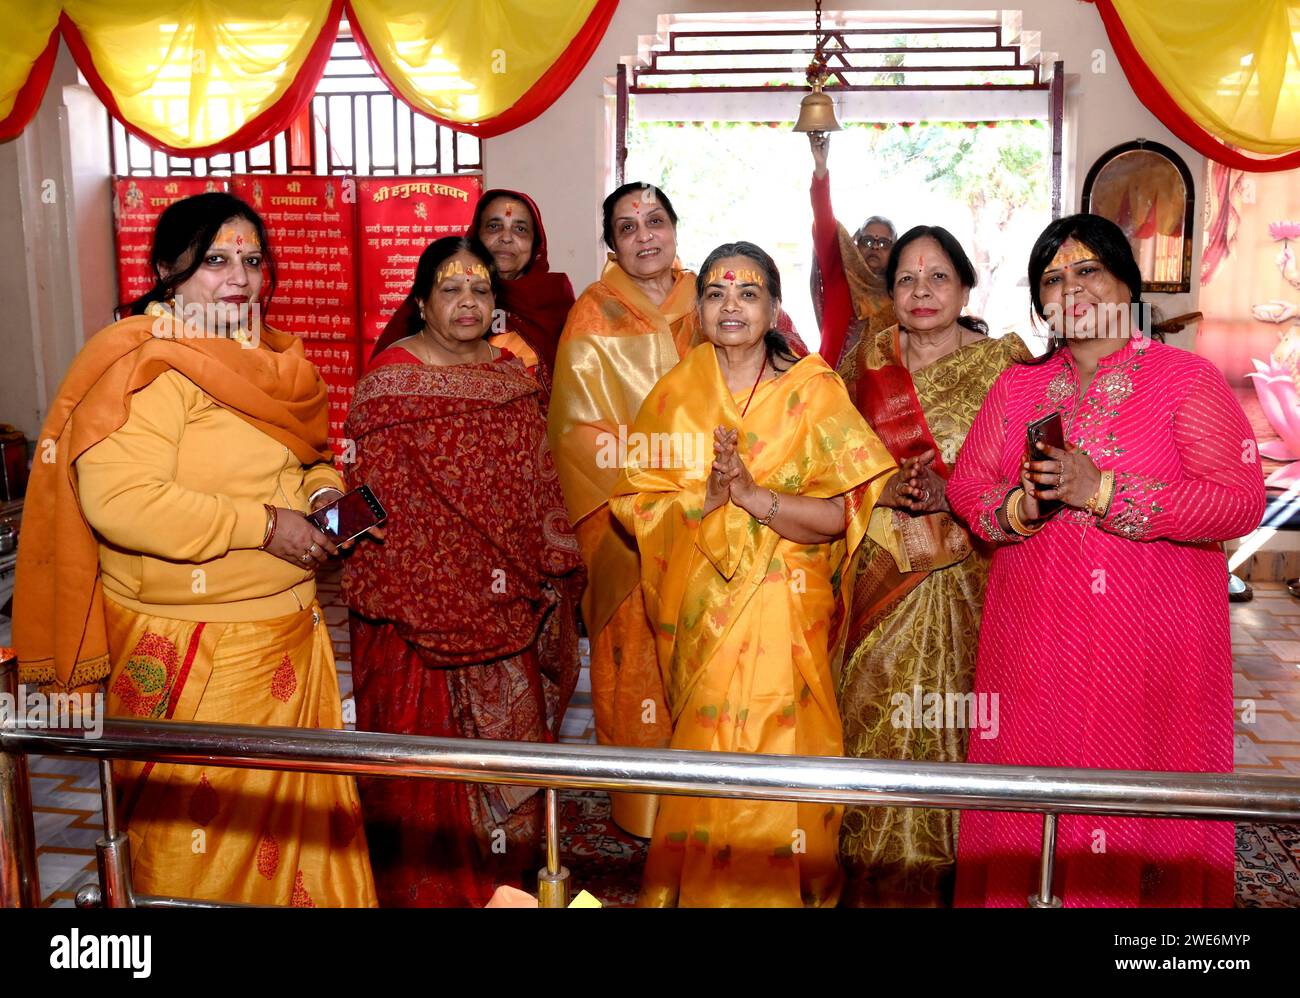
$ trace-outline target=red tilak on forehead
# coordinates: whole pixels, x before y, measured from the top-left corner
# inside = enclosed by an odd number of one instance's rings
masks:
[[[639,215],[640,213],[640,203],[641,202],[637,201],[633,203],[634,212]]]
[[[508,204],[505,209],[504,213],[506,217],[512,216],[513,212],[513,205]]]
[[[735,282],[735,272],[732,270],[727,270],[724,275],[724,279],[731,282]]]

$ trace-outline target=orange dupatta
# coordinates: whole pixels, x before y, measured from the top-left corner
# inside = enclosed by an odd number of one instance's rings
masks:
[[[25,506],[16,576],[13,629],[22,682],[77,687],[107,677],[110,667],[96,536],[82,514],[78,496],[75,462],[81,454],[119,429],[129,416],[131,395],[170,369],[190,379],[213,400],[288,447],[305,465],[329,459],[326,386],[296,337],[263,327],[260,336],[269,349],[248,349],[232,338],[187,338],[180,323],[167,314],[128,317],[98,332],[75,357],[42,428]]]

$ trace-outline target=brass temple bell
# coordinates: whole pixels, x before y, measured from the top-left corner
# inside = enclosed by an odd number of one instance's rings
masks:
[[[812,82],[812,91],[801,100],[799,118],[793,128],[795,132],[826,132],[842,130],[836,118],[832,98],[822,91],[822,79],[817,79]]]
[[[822,0],[815,0],[815,24],[814,28],[815,52],[813,60],[808,69],[807,79],[813,90],[802,99],[799,116],[793,130],[804,133],[837,131],[842,129],[836,118],[832,98],[821,90],[828,76],[825,49],[828,39],[822,32]]]

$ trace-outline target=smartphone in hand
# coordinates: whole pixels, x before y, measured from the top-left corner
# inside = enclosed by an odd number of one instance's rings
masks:
[[[1059,412],[1055,412],[1029,424],[1027,428],[1027,445],[1028,461],[1050,460],[1047,454],[1037,447],[1038,442],[1063,450],[1065,445],[1062,422]],[[1056,514],[1065,504],[1059,499],[1047,499],[1037,498],[1037,503],[1040,519],[1046,519]]]
[[[349,541],[384,521],[387,515],[385,510],[368,486],[362,485],[353,491],[307,515],[306,519],[338,544]]]

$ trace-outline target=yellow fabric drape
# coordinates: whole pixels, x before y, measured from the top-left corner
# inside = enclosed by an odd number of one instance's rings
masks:
[[[476,0],[472,3],[428,0],[353,0],[350,7],[376,61],[393,87],[415,109],[452,122],[468,124],[495,117],[513,106],[558,59],[593,12],[597,0],[569,0],[538,3],[533,0]]]
[[[759,386],[742,417],[743,398],[727,391],[711,343],[698,346],[649,394],[635,425],[635,444],[610,506],[636,539],[641,553],[642,584],[674,720],[673,749],[835,756],[843,751],[831,667],[843,616],[841,570],[865,534],[872,507],[896,464],[853,406],[838,378],[818,355],[807,356],[782,375]],[[839,887],[836,848],[841,808],[821,805],[664,797],[655,826],[640,902],[649,906],[769,906],[834,905]],[[786,493],[827,499],[868,483],[863,503],[847,523],[846,539],[820,545],[788,541],[733,504],[702,516],[715,426],[737,428],[740,454],[758,485]]]
[[[328,20],[334,11],[330,0],[239,0],[220,4],[171,0],[122,0],[109,4],[92,0],[65,0],[63,7],[84,41],[98,74],[112,94],[125,121],[165,145],[181,149],[198,149],[226,139],[285,96],[323,30],[335,28]]]
[[[63,4],[60,0],[0,0],[0,17],[5,25],[6,42],[0,49],[0,122],[8,117],[12,111],[19,92],[27,82],[35,62],[49,44],[50,35],[57,24]]]
[[[1300,31],[1300,6],[1292,0],[1239,0],[1230,4],[1217,0],[1183,0],[1177,4],[1161,0],[1111,0],[1141,58],[1181,109],[1206,131],[1232,146],[1262,154],[1284,154],[1300,148],[1300,60],[1294,38]]]
[[[585,290],[572,309],[559,342],[548,421],[549,439],[571,521],[577,526],[588,564],[590,583],[583,597],[583,615],[590,634],[595,636],[637,584],[636,554],[622,532],[583,530],[582,521],[601,514],[617,480],[626,450],[627,432],[651,387],[669,371],[698,337],[694,273],[675,267],[673,288],[661,306],[653,305],[611,257],[599,281]]]

